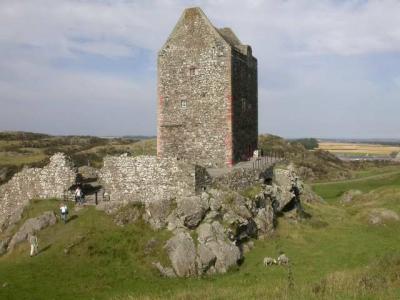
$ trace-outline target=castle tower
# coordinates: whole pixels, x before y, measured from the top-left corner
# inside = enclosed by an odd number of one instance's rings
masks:
[[[237,162],[251,158],[253,150],[257,148],[258,124],[257,59],[252,56],[251,47],[241,43],[232,30],[228,28],[218,29],[213,26],[200,8],[188,8],[183,13],[172,32],[158,54],[158,122],[157,153],[159,157],[175,157],[179,159],[186,159],[204,166],[216,167],[231,166]]]

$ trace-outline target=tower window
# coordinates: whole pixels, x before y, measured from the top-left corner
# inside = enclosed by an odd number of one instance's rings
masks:
[[[181,108],[182,108],[186,109],[187,107],[187,100],[181,100]]]
[[[242,98],[242,112],[245,112],[247,108],[246,98]]]
[[[190,76],[195,76],[197,72],[196,73],[196,68],[195,67],[191,67],[189,71]]]

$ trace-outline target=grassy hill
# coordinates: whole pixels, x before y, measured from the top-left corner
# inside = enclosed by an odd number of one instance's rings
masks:
[[[34,167],[41,167],[47,164],[50,156],[57,152],[63,152],[71,157],[76,166],[80,166],[89,164],[94,167],[101,168],[103,159],[107,155],[116,155],[124,153],[128,153],[134,156],[144,154],[149,154],[154,155],[156,152],[156,143],[155,139],[145,139],[141,140],[130,137],[122,138],[103,138],[88,136],[51,136],[43,134],[20,132],[0,132],[0,184],[4,183],[25,166]]]
[[[392,167],[385,169],[371,169],[353,173],[358,177],[351,181],[326,182],[313,184],[312,188],[325,199],[326,203],[303,204],[312,217],[301,221],[283,217],[278,220],[278,227],[273,237],[267,240],[256,240],[254,249],[245,255],[245,260],[239,269],[232,270],[226,274],[209,277],[188,279],[162,279],[150,264],[160,259],[165,265],[167,261],[162,248],[164,242],[171,234],[166,231],[153,231],[143,222],[120,228],[114,224],[111,217],[92,208],[86,208],[73,213],[70,221],[66,225],[59,223],[39,233],[40,254],[30,259],[27,244],[21,244],[12,254],[0,257],[0,299],[204,299],[394,299],[400,299],[400,222],[386,221],[380,225],[370,225],[369,214],[376,209],[389,209],[400,214],[400,168]],[[33,201],[23,218],[32,217],[46,210],[58,210],[57,200]],[[262,263],[264,256],[275,257],[284,250],[292,262],[290,268],[275,266],[265,268]],[[346,204],[340,203],[340,197],[349,189],[358,189],[364,193],[354,198],[353,202]],[[65,248],[70,248],[68,254],[63,253]]]

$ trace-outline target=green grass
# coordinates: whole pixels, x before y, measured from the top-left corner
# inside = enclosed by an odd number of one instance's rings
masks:
[[[35,163],[35,162],[39,162],[47,157],[42,153],[33,153],[17,155],[9,155],[4,153],[0,153],[0,165],[14,165],[18,166]]]
[[[375,189],[383,187],[395,187],[400,185],[400,171],[398,166],[397,171],[393,171],[393,169],[386,169],[390,171],[384,172],[379,172],[375,175],[369,172],[361,173],[362,174],[360,178],[353,179],[351,180],[321,183],[312,184],[313,190],[327,201],[331,203],[337,201],[339,197],[343,195],[347,191],[353,189],[359,190],[363,192],[368,192]]]
[[[159,259],[166,266],[167,260],[162,247],[171,234],[165,231],[153,231],[142,221],[122,228],[115,225],[110,217],[94,209],[85,209],[76,213],[71,210],[73,217],[66,225],[59,223],[40,232],[39,239],[41,252],[34,258],[28,257],[28,244],[22,244],[11,254],[0,258],[0,299],[224,299],[400,299],[400,227],[398,222],[377,226],[369,225],[365,217],[372,208],[388,208],[400,213],[400,174],[391,171],[385,175],[377,172],[379,176],[368,177],[357,180],[314,185],[314,189],[322,196],[328,196],[329,204],[304,204],[307,212],[311,214],[311,218],[297,222],[283,217],[278,220],[278,226],[274,236],[266,240],[255,240],[255,248],[246,255],[242,265],[223,275],[202,278],[180,279],[162,279],[153,268],[150,263]],[[291,269],[279,266],[265,268],[261,262],[265,256],[275,257],[283,250],[291,260]],[[54,200],[34,202],[24,214],[24,218],[35,216],[44,210],[58,209],[58,202]],[[367,192],[348,205],[343,206],[334,200],[346,189],[360,189]],[[160,242],[151,251],[145,252],[148,241],[154,237]],[[75,243],[69,254],[65,255],[62,249]]]

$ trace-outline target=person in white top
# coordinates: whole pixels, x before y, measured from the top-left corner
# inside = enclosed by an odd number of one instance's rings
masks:
[[[30,250],[30,255],[31,257],[37,255],[38,251],[38,241],[37,236],[33,233],[29,235],[28,238],[31,247]]]
[[[68,212],[68,208],[65,202],[61,204],[60,208],[61,216],[61,220],[63,220],[64,224],[67,222]]]
[[[76,204],[82,204],[82,202],[83,198],[82,200],[83,194],[82,189],[78,186],[75,192],[75,200]]]

